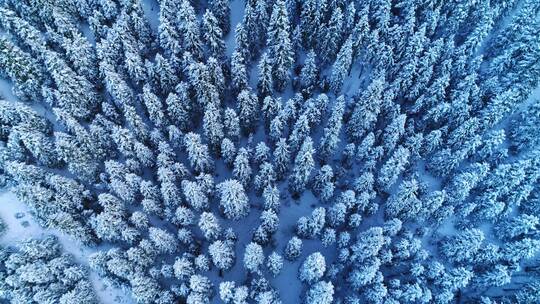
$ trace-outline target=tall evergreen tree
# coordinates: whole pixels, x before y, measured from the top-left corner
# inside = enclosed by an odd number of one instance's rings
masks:
[[[292,174],[290,178],[289,185],[289,189],[293,195],[298,196],[302,193],[306,186],[309,181],[310,176],[314,166],[313,154],[314,152],[312,141],[310,137],[307,137],[304,141],[298,153],[295,158],[294,166]]]
[[[211,10],[207,10],[203,16],[202,23],[202,29],[204,40],[206,45],[209,50],[211,56],[220,59],[224,57],[225,53],[225,44],[223,38],[223,30],[219,26],[219,22]]]
[[[268,35],[267,46],[269,50],[269,56],[273,66],[274,83],[278,91],[282,91],[285,87],[290,78],[290,69],[293,63],[294,50],[292,48],[289,19],[285,2],[284,0],[277,0],[273,6],[272,12],[268,29]]]
[[[319,151],[319,156],[322,160],[326,160],[330,156],[334,154],[341,139],[339,138],[342,125],[342,120],[345,108],[345,102],[343,96],[339,96],[336,100],[332,113],[327,123],[327,125],[324,129],[324,133],[320,140]]]

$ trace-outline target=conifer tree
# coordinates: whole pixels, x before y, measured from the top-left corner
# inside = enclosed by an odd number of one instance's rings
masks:
[[[219,240],[215,240],[209,247],[209,254],[214,264],[218,269],[227,270],[231,268],[234,263],[235,259],[235,253],[232,247],[229,243]]]
[[[272,94],[273,88],[272,63],[268,54],[266,52],[261,56],[258,67],[259,71],[259,78],[257,87],[259,95],[259,97],[264,97],[268,96],[270,99]]]
[[[183,131],[189,130],[189,128],[192,124],[192,115],[191,117],[192,106],[191,101],[188,95],[186,83],[179,83],[176,88],[176,92],[171,92],[167,97],[165,101],[167,108],[167,115],[173,123]]]
[[[259,268],[264,262],[264,255],[262,247],[259,244],[251,242],[246,246],[243,260],[244,266],[249,272],[256,273],[260,271]]]
[[[341,96],[336,99],[335,104],[330,117],[324,130],[323,135],[320,140],[319,150],[319,156],[322,160],[326,160],[330,156],[334,154],[338,145],[340,141],[339,137],[342,125],[342,120],[344,112],[345,106],[344,98],[345,97]]]
[[[327,202],[333,197],[335,187],[333,179],[334,179],[334,174],[331,166],[325,165],[320,168],[319,172],[315,175],[312,187],[314,194],[317,195],[322,202]]]
[[[180,0],[165,0],[160,3],[159,21],[158,34],[160,44],[162,48],[171,54],[178,55],[182,53],[181,46],[181,35],[176,18],[176,13],[178,8],[180,4]]]
[[[381,106],[382,94],[384,86],[384,78],[381,76],[372,81],[364,92],[353,101],[353,108],[350,119],[347,124],[347,131],[351,138],[355,140],[360,140],[374,125],[381,110],[380,107]]]
[[[225,35],[229,33],[230,29],[230,10],[229,1],[227,0],[212,0],[210,3],[210,8],[212,12],[216,18],[219,22],[219,25]]]
[[[340,7],[336,7],[336,8],[332,10],[332,14],[330,19],[327,24],[320,33],[319,39],[321,43],[321,48],[322,57],[324,62],[331,62],[335,57],[339,50],[339,45],[341,44],[344,25],[344,18],[342,10]]]
[[[267,46],[269,50],[269,56],[273,66],[274,84],[278,91],[282,91],[285,87],[290,77],[290,69],[293,63],[294,50],[292,48],[289,19],[285,2],[284,0],[279,0],[274,3],[268,29],[268,33]]]
[[[455,236],[449,237],[442,241],[440,245],[440,250],[443,255],[452,261],[457,262],[462,262],[469,261],[473,258],[475,253],[480,249],[482,243],[485,238],[484,234],[481,230],[475,229],[466,229]]]
[[[249,211],[249,205],[248,198],[241,183],[236,180],[227,180],[217,185],[216,189],[219,193],[220,197],[219,202],[221,210],[227,219],[239,219],[247,215]]]
[[[198,224],[199,227],[203,233],[204,237],[209,240],[215,240],[219,238],[222,232],[222,229],[217,218],[213,213],[209,212],[203,212],[200,217]]]
[[[278,180],[281,180],[288,169],[289,163],[290,151],[285,139],[281,138],[276,144],[273,154],[276,173]]]
[[[324,7],[318,1],[314,0],[308,0],[303,2],[300,15],[300,26],[303,40],[304,44],[307,48],[314,48],[317,35],[319,32],[319,26],[324,22],[323,17],[324,19],[323,11]]]
[[[183,50],[189,52],[196,58],[202,58],[202,45],[200,32],[199,28],[199,24],[194,10],[192,6],[188,0],[182,0],[179,7],[177,7],[176,16],[178,24],[178,29],[182,36],[182,40]]]
[[[292,261],[296,260],[300,255],[302,251],[302,240],[295,236],[293,236],[288,242],[285,248],[285,256],[287,260]]]
[[[190,162],[192,167],[197,171],[202,172],[206,171],[210,171],[213,166],[213,162],[209,155],[208,148],[205,144],[203,144],[200,138],[200,135],[191,132],[186,134],[184,138],[184,145],[188,155],[188,158]]]
[[[349,37],[345,43],[342,46],[337,55],[337,58],[332,67],[332,71],[330,79],[330,85],[332,89],[336,94],[340,92],[343,85],[345,79],[348,75],[351,68],[352,62],[353,51],[352,46],[352,39]]]
[[[204,133],[213,151],[218,151],[222,140],[224,136],[224,127],[222,122],[222,118],[220,109],[219,104],[215,104],[215,102],[211,102],[206,105],[203,120],[203,127]]]
[[[147,83],[143,88],[142,98],[151,121],[158,127],[164,127],[167,123],[166,117],[163,109],[163,105],[161,100],[155,94]]]
[[[319,70],[317,66],[317,57],[314,51],[310,50],[308,53],[301,71],[300,76],[301,87],[310,91],[318,85]]]
[[[320,252],[316,252],[309,255],[305,260],[301,266],[299,276],[301,281],[307,282],[309,283],[313,283],[322,278],[326,270],[326,264],[324,256]]]
[[[304,141],[295,159],[293,171],[289,183],[289,189],[295,196],[299,196],[303,191],[309,181],[310,176],[312,171],[314,167],[314,163],[313,156],[314,151],[311,138],[307,137]]]
[[[205,43],[210,52],[210,56],[220,59],[225,55],[225,44],[223,40],[223,30],[219,26],[219,22],[211,10],[207,10],[203,16],[202,25],[202,30]]]
[[[234,161],[233,168],[233,174],[234,178],[240,182],[244,187],[248,187],[252,177],[252,171],[250,163],[250,156],[248,151],[244,148],[240,148]]]
[[[235,110],[230,108],[226,108],[224,114],[224,120],[225,134],[232,140],[236,140],[240,135],[240,120],[236,111]]]
[[[410,152],[405,147],[399,146],[392,154],[388,160],[384,163],[379,172],[379,175],[377,179],[378,183],[383,189],[388,190],[395,182],[398,178],[399,174],[403,172],[409,161]]]
[[[255,131],[256,125],[258,121],[259,113],[259,103],[256,95],[252,93],[249,89],[241,91],[238,95],[238,110],[239,114],[240,124],[244,133],[248,134]]]

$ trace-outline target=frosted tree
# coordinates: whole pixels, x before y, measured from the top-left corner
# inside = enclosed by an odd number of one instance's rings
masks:
[[[246,89],[247,89],[249,85],[248,80],[248,74],[246,64],[246,60],[240,52],[236,51],[231,55],[231,79],[233,87],[236,92],[241,92]]]
[[[222,229],[218,219],[213,213],[209,212],[203,212],[200,217],[198,223],[199,227],[203,233],[204,237],[209,240],[214,240],[220,237],[222,233]]]
[[[249,205],[248,198],[241,183],[238,180],[230,179],[218,184],[216,188],[220,196],[219,200],[219,204],[220,208],[224,215],[228,219],[234,219],[236,220],[246,216],[249,211],[250,206]]]
[[[292,261],[296,260],[300,255],[302,251],[302,240],[295,236],[293,236],[288,242],[285,248],[285,256],[287,260]]]
[[[335,54],[337,54],[339,50],[339,46],[341,43],[344,24],[344,18],[342,10],[340,7],[337,7],[332,10],[332,14],[330,19],[327,24],[319,34],[319,39],[321,43],[321,47],[324,62],[331,62],[334,58]]]
[[[289,183],[289,189],[294,195],[299,196],[306,186],[309,180],[312,171],[314,167],[314,163],[313,156],[314,151],[311,138],[307,137],[304,141],[295,159],[293,171]]]
[[[313,283],[322,278],[326,270],[326,264],[324,256],[320,252],[316,252],[311,254],[305,259],[300,268],[299,273],[299,277],[301,281],[309,283]]]
[[[328,304],[333,303],[334,297],[333,298],[334,292],[334,287],[331,282],[319,281],[311,286],[307,292],[305,296],[304,304]]]
[[[167,114],[171,121],[182,130],[188,130],[192,123],[191,120],[191,114],[192,108],[191,101],[188,96],[186,83],[179,83],[176,88],[177,93],[171,92],[164,101],[167,106]]]
[[[372,257],[364,261],[354,268],[354,270],[347,275],[347,281],[353,289],[358,290],[371,283],[375,279],[378,270],[380,266],[380,259]]]
[[[330,156],[334,154],[340,141],[339,137],[342,125],[342,121],[345,105],[344,98],[345,97],[341,96],[337,98],[331,115],[324,130],[323,136],[321,137],[319,147],[319,157],[324,160],[325,160]]]
[[[242,90],[238,95],[238,114],[240,121],[240,125],[245,134],[248,134],[255,131],[259,116],[260,105],[256,95],[255,95],[249,90]]]
[[[320,5],[318,1],[314,0],[309,0],[302,3],[302,6],[300,14],[300,25],[302,36],[303,41],[305,46],[314,47],[315,42],[317,37],[320,30],[319,27],[323,22],[325,5]]]
[[[83,301],[87,303],[98,303],[98,299],[88,278],[88,274],[84,268],[74,262],[71,256],[65,253],[55,237],[47,236],[42,239],[30,239],[20,242],[16,247],[6,248],[0,248],[2,258],[0,275],[3,279],[2,284],[2,293],[0,299],[7,301],[37,302],[42,301],[62,303],[76,303],[73,301]],[[52,287],[56,292],[50,292]]]
[[[269,162],[265,162],[261,164],[259,171],[254,180],[254,182],[255,190],[259,193],[261,193],[265,188],[273,185],[276,181],[276,175],[273,167],[272,164],[268,163]]]
[[[209,201],[207,196],[204,192],[200,184],[193,181],[183,180],[181,183],[182,190],[185,198],[189,205],[193,208],[198,211],[208,209]]]
[[[149,85],[147,83],[143,88],[142,98],[151,121],[158,127],[162,127],[167,124],[167,122],[162,102],[152,91]]]
[[[488,173],[489,167],[486,163],[475,163],[465,170],[453,176],[445,189],[448,193],[448,201],[454,204],[463,202],[469,195],[470,191],[477,186]]]
[[[317,66],[317,58],[315,53],[312,49],[308,53],[303,66],[301,70],[300,76],[300,80],[302,87],[308,90],[312,90],[314,88],[318,86],[319,69]]]
[[[259,78],[257,86],[259,96],[271,96],[273,91],[273,79],[272,66],[272,62],[268,54],[269,53],[265,53],[261,56],[258,67],[259,71]]]
[[[260,244],[265,245],[270,241],[272,234],[278,230],[279,222],[279,218],[277,214],[274,210],[270,209],[271,210],[265,210],[261,213],[260,220],[261,222],[259,226],[255,229],[253,237],[254,241]]]
[[[383,140],[383,146],[387,152],[387,153],[391,152],[404,134],[405,132],[405,124],[407,116],[405,114],[401,114],[393,119],[393,120],[384,130],[383,137],[382,142]]]
[[[188,0],[183,0],[177,8],[176,16],[178,24],[178,28],[182,36],[183,47],[184,51],[187,51],[197,58],[200,58],[202,55],[202,46],[201,37],[199,29],[199,24],[195,12],[193,8]]]
[[[515,296],[516,300],[520,303],[524,303],[533,302],[540,300],[540,294],[537,292],[540,291],[540,283],[537,281],[532,281],[534,282],[527,283],[517,292]]]
[[[181,53],[181,41],[180,32],[177,24],[176,17],[176,12],[180,2],[179,0],[166,0],[161,3],[160,8],[158,34],[160,44],[163,49],[167,50],[173,54],[177,54]]]
[[[2,67],[3,73],[1,74],[8,76],[14,82],[13,93],[15,95],[23,100],[35,99],[41,97],[41,92],[40,85],[43,81],[43,71],[39,66],[37,60],[31,56],[31,54],[25,52],[6,38],[2,38],[0,41],[0,50],[2,55],[0,57],[0,67]]]
[[[364,92],[359,96],[353,100],[352,111],[350,119],[347,124],[347,131],[350,137],[355,140],[359,140],[363,138],[369,130],[371,130],[374,125],[381,110],[381,103],[384,86],[384,77],[381,75],[372,81]]]
[[[201,140],[200,135],[195,133],[190,132],[184,136],[184,144],[191,166],[197,171],[210,171],[213,166],[213,162],[209,155],[208,148]]]
[[[357,238],[357,242],[351,246],[351,261],[362,261],[368,258],[375,256],[381,249],[384,243],[383,229],[379,227],[373,227],[359,234]]]
[[[276,252],[272,252],[268,257],[266,263],[266,267],[275,278],[280,273],[283,267],[283,257],[277,253]]]
[[[254,155],[254,162],[260,165],[264,163],[265,162],[269,161],[270,157],[270,149],[263,140],[256,145]]]
[[[293,63],[294,50],[292,48],[292,44],[290,36],[290,28],[289,19],[285,2],[284,0],[279,0],[274,3],[268,29],[267,46],[269,50],[269,56],[273,67],[274,83],[278,91],[282,91],[285,87],[290,77],[290,69]]]
[[[228,243],[221,240],[216,240],[208,247],[208,251],[214,265],[219,269],[223,270],[227,270],[231,268],[234,263],[235,259],[235,253],[232,246]]]
[[[271,96],[266,96],[263,100],[261,109],[265,123],[265,129],[268,133],[270,130],[270,125],[272,121],[276,118],[282,108],[282,103],[281,98],[275,98]]]
[[[442,241],[440,245],[440,252],[446,257],[450,260],[456,262],[463,262],[470,261],[473,257],[475,253],[479,250],[485,238],[484,234],[481,230],[475,229],[466,229],[455,236],[449,237]]]
[[[246,28],[243,23],[239,23],[236,25],[235,32],[235,40],[236,44],[234,52],[240,54],[240,55],[244,60],[251,59],[250,39],[247,31]]]
[[[323,202],[328,202],[332,197],[334,193],[335,187],[334,180],[334,174],[331,166],[325,165],[320,168],[318,173],[314,176],[312,187],[314,194],[318,196]]]
[[[348,75],[351,68],[353,52],[352,47],[352,40],[350,37],[343,45],[338,53],[337,58],[332,67],[332,70],[330,78],[330,85],[332,89],[335,93],[339,93],[343,85],[345,79]]]
[[[419,192],[421,191],[419,183],[414,179],[403,181],[400,185],[398,190],[396,194],[391,196],[387,201],[385,207],[385,213],[389,218],[398,217],[401,219],[411,219],[417,216],[421,212],[422,208],[422,202],[419,198]]]
[[[322,207],[314,209],[309,217],[304,216],[298,219],[296,230],[299,236],[305,238],[314,238],[318,236],[324,227],[326,220],[326,209]]]
[[[267,210],[274,210],[277,212],[279,211],[280,203],[280,194],[278,188],[274,185],[270,185],[265,187],[263,191],[264,207]]]
[[[213,102],[211,102],[206,105],[204,113],[203,122],[203,130],[206,137],[210,145],[214,151],[218,151],[222,140],[224,136],[224,127],[223,125],[221,111],[218,105]]]
[[[250,272],[254,273],[258,273],[260,267],[264,262],[264,255],[262,247],[259,244],[251,242],[246,246],[243,259],[244,267]]]
[[[233,140],[237,139],[240,135],[240,120],[235,110],[230,108],[226,108],[224,113],[223,124],[224,122],[225,134],[232,140]]]
[[[166,231],[160,228],[150,227],[149,230],[149,237],[156,249],[164,253],[174,253],[177,249],[177,243],[176,239],[173,235]]]
[[[483,142],[481,146],[476,153],[476,159],[480,161],[487,161],[493,164],[497,164],[499,163],[508,156],[508,149],[502,145],[506,138],[506,134],[503,128],[502,130],[495,130],[490,132],[484,137]]]
[[[305,114],[300,115],[294,124],[288,140],[291,152],[297,152],[299,148],[302,143],[309,135],[311,130],[309,116]]]
[[[194,224],[195,222],[195,214],[190,208],[183,206],[179,206],[175,211],[175,213],[173,223],[180,226],[189,226]]]
[[[233,164],[236,157],[236,148],[233,142],[228,138],[223,138],[220,149],[221,151],[221,155],[226,165],[227,164],[231,168]]]
[[[233,177],[237,180],[246,188],[248,187],[252,177],[252,171],[250,163],[250,156],[248,151],[244,148],[240,148],[237,154],[233,164]]]
[[[487,271],[481,274],[476,278],[474,283],[478,286],[483,287],[499,287],[510,283],[511,279],[511,275],[507,267],[508,266],[500,265],[501,264],[494,266],[493,270]]]
[[[194,292],[198,294],[206,296],[210,296],[212,291],[212,284],[209,278],[205,276],[197,274],[195,274],[190,277],[189,282],[189,286],[192,292]],[[192,303],[200,303],[196,301]],[[189,300],[188,298],[188,302],[189,304]]]
[[[269,16],[268,13],[268,4],[264,1],[259,1],[248,1],[246,4],[243,22],[246,26],[246,28],[251,38],[250,46],[253,51],[253,55],[257,55],[259,53],[259,49],[264,46],[264,42],[266,35],[266,30],[268,23]]]
[[[502,259],[507,261],[516,263],[522,260],[532,259],[540,250],[540,241],[535,239],[528,238],[524,238],[521,240],[511,242],[507,242],[502,249]]]
[[[405,170],[405,166],[408,164],[410,153],[405,147],[399,146],[393,153],[390,157],[383,165],[380,170],[379,175],[377,179],[378,183],[383,189],[388,190],[395,182],[400,174]]]
[[[229,33],[230,29],[230,10],[229,1],[227,0],[214,0],[210,2],[210,8],[212,12],[216,18],[219,22],[219,25],[223,32],[225,34]]]
[[[281,138],[276,144],[273,154],[276,174],[278,180],[281,180],[284,176],[288,169],[289,163],[290,154],[289,147],[284,138]]]
[[[210,52],[211,56],[219,59],[224,57],[225,52],[225,44],[223,40],[223,31],[220,27],[219,21],[212,12],[211,10],[207,10],[203,16],[202,25],[202,30],[204,39],[207,46]]]
[[[497,235],[502,239],[511,239],[522,235],[526,235],[535,232],[540,222],[537,216],[525,214],[521,214],[521,215],[499,222],[496,227]]]
[[[48,51],[44,54],[45,58],[45,64],[56,84],[57,88],[54,92],[54,95],[59,107],[63,109],[75,117],[80,118],[88,118],[95,110],[99,100],[93,85],[85,78],[76,74],[55,52]]]
[[[337,227],[345,223],[345,221],[347,213],[347,207],[344,203],[338,202],[333,205],[333,206],[329,208],[328,213],[328,224],[332,227]]]

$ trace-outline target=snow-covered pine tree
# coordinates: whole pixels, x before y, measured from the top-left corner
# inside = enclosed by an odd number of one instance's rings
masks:
[[[282,91],[285,87],[290,78],[290,72],[293,62],[294,51],[292,48],[290,25],[289,17],[287,11],[285,0],[277,0],[273,5],[272,12],[268,28],[267,46],[269,50],[269,56],[273,67],[272,71],[274,76],[274,85],[278,91]]]

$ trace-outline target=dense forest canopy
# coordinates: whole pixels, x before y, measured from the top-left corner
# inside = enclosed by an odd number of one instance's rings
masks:
[[[57,231],[82,248],[93,248],[82,262],[70,256],[53,236],[0,245],[0,302],[87,304],[114,301],[97,296],[90,274],[115,287],[127,289],[133,303],[387,304],[402,303],[540,303],[540,102],[538,98],[540,74],[540,0],[157,0],[0,0],[0,65],[2,93],[0,100],[0,184],[25,204],[44,231]],[[0,220],[0,232],[16,234]]]

